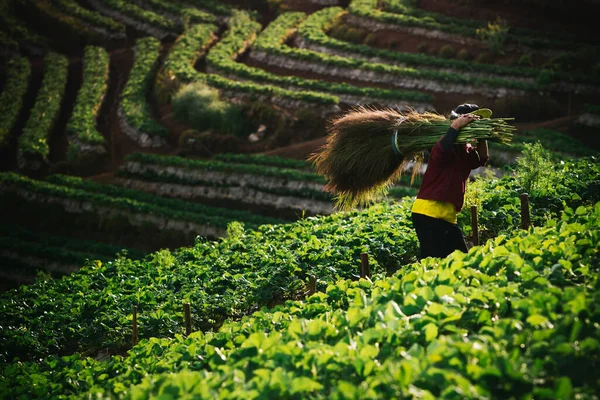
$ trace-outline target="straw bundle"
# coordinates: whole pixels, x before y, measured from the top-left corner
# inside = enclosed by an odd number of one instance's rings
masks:
[[[328,180],[324,190],[336,194],[336,209],[347,209],[361,204],[365,204],[382,194],[398,179],[409,162],[422,160],[423,151],[432,148],[447,131],[451,123],[445,116],[430,112],[420,113],[413,110],[403,113],[393,109],[376,109],[360,106],[330,121],[328,125],[328,135],[325,145],[309,157],[309,161],[314,163],[317,173],[324,175]],[[512,139],[512,133],[516,129],[506,123],[513,118],[477,119],[460,130],[456,143],[467,143],[482,139],[508,144]]]

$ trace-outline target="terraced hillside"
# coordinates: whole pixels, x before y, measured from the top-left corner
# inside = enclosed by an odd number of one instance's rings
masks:
[[[487,58],[453,53],[450,42],[479,50],[490,44],[477,32],[487,21],[471,20],[458,24],[456,17],[438,15],[405,1],[371,1],[253,4],[246,10],[242,4],[216,1],[108,0],[55,1],[3,0],[1,108],[5,116],[0,127],[1,170],[27,176],[29,180],[9,173],[2,176],[2,199],[6,221],[57,234],[146,250],[192,244],[196,235],[214,238],[224,235],[228,221],[241,220],[252,226],[261,222],[289,221],[333,211],[333,198],[323,191],[324,179],[314,174],[311,167],[290,168],[280,158],[264,159],[250,158],[234,160],[235,154],[278,153],[302,159],[308,155],[293,149],[308,140],[314,151],[324,138],[327,120],[341,111],[360,105],[445,112],[459,102],[470,101],[494,108],[495,112],[535,124],[547,118],[581,115],[585,119],[600,90],[600,79],[594,69],[596,41],[576,31],[569,35],[511,28],[501,52],[510,56],[521,54],[522,60],[509,65],[494,54]],[[497,175],[514,163],[524,144],[537,141],[566,157],[595,155],[582,124],[572,124],[573,129],[525,129],[512,148],[492,147],[495,155],[489,163]],[[390,199],[415,195],[419,184],[405,176],[390,192]],[[384,37],[402,34],[409,43],[419,37],[428,43],[418,49],[391,45]],[[576,56],[588,55],[589,69],[566,61]],[[84,177],[84,181],[50,178],[45,177],[58,174]],[[154,240],[146,240],[143,232],[153,233]],[[432,50],[443,43],[447,50]],[[49,216],[40,221],[38,212]],[[134,190],[120,191],[115,185]],[[565,49],[566,40],[575,44]]]
[[[456,0],[0,0],[0,399],[41,398],[292,398],[473,398],[596,399],[600,389],[596,373],[600,340],[598,300],[600,191],[598,152],[600,145],[600,40],[595,33],[596,2],[583,0],[586,13],[560,0],[505,2]],[[358,105],[446,113],[464,101],[491,108],[497,117],[513,117],[517,130],[511,147],[490,143],[491,161],[473,173],[457,223],[468,239],[469,252],[417,261],[418,241],[409,215],[421,178],[410,179],[412,165],[377,205],[336,213],[332,194],[324,191],[325,180],[306,159],[325,142],[329,119]]]

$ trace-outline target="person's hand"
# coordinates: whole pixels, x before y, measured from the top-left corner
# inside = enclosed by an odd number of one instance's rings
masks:
[[[459,130],[473,121],[476,120],[480,119],[480,116],[471,114],[463,114],[457,118],[452,121],[451,127],[457,130]]]

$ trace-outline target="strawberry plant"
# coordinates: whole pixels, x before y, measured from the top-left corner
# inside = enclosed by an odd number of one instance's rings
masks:
[[[378,275],[372,280],[351,281],[343,279],[320,286],[321,291],[301,301],[290,301],[270,309],[263,308],[238,321],[228,320],[217,331],[160,339],[144,339],[124,356],[114,356],[105,361],[79,356],[47,357],[44,361],[3,364],[0,392],[12,397],[69,395],[139,399],[162,396],[206,398],[381,398],[418,397],[426,399],[454,397],[463,398],[593,398],[599,389],[595,368],[599,361],[600,331],[597,311],[600,234],[596,228],[600,222],[600,202],[593,207],[566,209],[561,218],[526,232],[517,232],[511,239],[503,235],[466,253],[455,252],[444,260],[430,258],[405,266],[390,278]]]
[[[17,119],[22,106],[23,98],[27,90],[30,72],[30,65],[28,59],[21,57],[11,59],[7,66],[7,82],[0,96],[0,113],[3,117],[0,120],[0,147],[5,147],[8,143],[10,139],[10,132]]]

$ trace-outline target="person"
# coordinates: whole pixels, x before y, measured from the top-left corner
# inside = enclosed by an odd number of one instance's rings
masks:
[[[415,201],[412,208],[412,220],[420,245],[420,259],[427,257],[445,257],[456,250],[467,252],[467,246],[462,232],[457,223],[457,215],[463,207],[465,190],[471,170],[485,165],[489,159],[487,141],[479,140],[476,148],[468,144],[454,144],[461,129],[480,117],[469,113],[480,109],[476,104],[461,104],[452,111],[450,117],[452,123],[446,134],[441,138],[431,150],[428,165]]]

